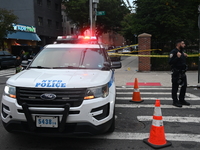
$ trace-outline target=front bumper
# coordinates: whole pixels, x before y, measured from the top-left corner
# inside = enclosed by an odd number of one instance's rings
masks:
[[[28,133],[53,135],[56,134],[60,135],[61,134],[77,134],[84,133],[93,134],[97,134],[105,132],[108,130],[112,123],[112,119],[114,114],[115,96],[115,92],[109,94],[106,98],[99,98],[91,100],[84,100],[82,104],[78,107],[71,107],[67,103],[63,108],[43,107],[30,107],[25,102],[22,106],[17,103],[16,99],[11,98],[5,95],[2,96],[2,109],[1,116],[3,123],[4,127],[9,131],[19,131]],[[58,128],[52,128],[36,127],[35,116],[55,116],[59,117],[59,121]]]

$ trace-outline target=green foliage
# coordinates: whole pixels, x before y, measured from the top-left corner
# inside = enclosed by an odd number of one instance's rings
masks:
[[[17,23],[17,18],[18,20],[17,16],[16,16],[12,13],[13,12],[5,9],[1,9],[0,7],[0,44],[2,44],[3,38],[5,38],[6,37],[8,33],[12,33],[14,30],[12,24],[13,23]]]
[[[125,17],[125,21],[122,22],[123,29],[123,35],[128,38],[133,38],[133,34],[137,34],[146,33],[152,34],[152,39],[159,41],[173,41],[179,38],[188,40],[192,41],[198,38],[198,25],[197,27],[198,10],[199,0],[171,0],[136,0],[134,1],[136,8],[136,13]]]
[[[97,16],[97,30],[99,33],[100,34],[105,33],[109,31],[113,31],[118,32],[122,30],[121,21],[123,20],[124,16],[130,13],[129,9],[124,6],[122,1],[120,0],[100,0],[97,10],[100,11],[105,11],[106,13],[106,15],[104,16]]]
[[[66,12],[68,17],[70,18],[72,22],[76,24],[80,29],[81,30],[85,30],[85,28],[88,28],[89,24],[89,0],[68,0],[70,1],[65,0],[64,2],[63,0],[63,3],[66,7],[65,13]]]
[[[130,12],[129,9],[124,6],[122,1],[120,0],[100,0],[98,4],[97,5],[97,11],[105,11],[106,15],[102,16],[97,16],[96,26],[99,35],[106,32],[111,31],[119,32],[121,29],[121,21],[123,20],[124,16]],[[81,30],[81,32],[84,32],[85,29],[89,28],[90,23],[89,18],[89,0],[72,0],[66,1],[67,0],[63,1],[63,3],[66,7],[66,12],[68,16]]]

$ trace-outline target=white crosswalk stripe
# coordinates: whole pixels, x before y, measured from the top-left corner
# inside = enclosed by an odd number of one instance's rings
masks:
[[[141,105],[143,104],[137,104],[133,103],[131,104],[116,104],[115,107],[124,108],[153,108],[156,106],[153,104],[147,104]],[[163,108],[166,109],[164,108],[177,109],[199,109],[200,107],[200,105],[196,105],[184,106],[182,108],[178,108],[172,105],[161,105],[162,110]]]
[[[196,123],[200,123],[200,118],[198,117],[181,117],[167,116],[163,116],[163,121],[166,122],[176,122],[187,123],[191,122]],[[140,121],[152,121],[152,118],[154,117],[150,116],[137,116],[137,119]]]
[[[11,69],[0,70],[0,76],[6,76],[4,77],[8,78],[15,74],[15,70],[16,72],[15,68],[9,68]]]
[[[142,100],[154,100],[158,99],[162,101],[163,100],[172,101],[172,98],[170,97],[142,97]],[[117,100],[124,100],[128,101],[132,100],[132,97],[116,97]],[[199,97],[195,98],[191,97],[193,98],[185,98],[186,101],[189,100],[199,101],[200,99]]]
[[[114,132],[114,133],[106,135],[101,135],[89,137],[86,138],[90,138],[107,139],[130,140],[142,140],[149,137],[149,133],[140,133],[124,132]],[[196,134],[181,134],[169,133],[165,133],[166,139],[170,141],[185,141],[196,142],[200,142],[200,135]]]

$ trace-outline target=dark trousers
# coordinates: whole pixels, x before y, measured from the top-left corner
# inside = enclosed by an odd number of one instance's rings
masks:
[[[177,94],[179,87],[180,86],[179,100],[181,102],[185,100],[185,95],[187,87],[187,78],[185,73],[181,74],[182,75],[173,72],[172,75],[172,98],[174,103],[178,102]],[[181,85],[180,84],[179,80],[180,81],[181,79]]]

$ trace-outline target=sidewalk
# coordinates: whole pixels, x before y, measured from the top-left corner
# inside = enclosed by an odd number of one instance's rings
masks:
[[[116,69],[115,72],[115,80],[116,86],[124,86],[133,84],[133,83],[136,77],[137,78],[139,83],[143,86],[158,86],[171,87],[171,71],[158,71],[142,72],[138,72],[138,57],[123,57],[122,68],[120,69]],[[186,73],[188,82],[188,87],[197,87],[198,83],[198,71],[189,71]]]

